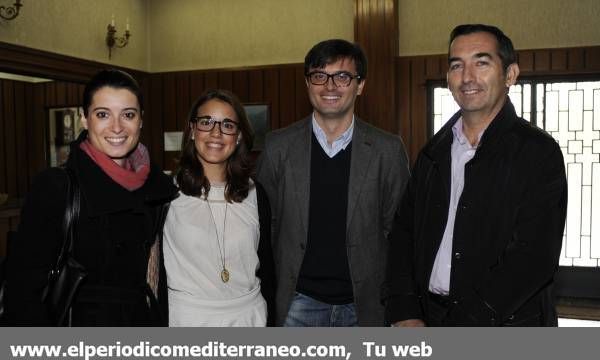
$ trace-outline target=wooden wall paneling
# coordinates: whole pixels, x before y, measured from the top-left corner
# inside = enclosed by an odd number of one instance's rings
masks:
[[[235,71],[232,73],[233,79],[232,92],[236,94],[242,103],[249,102],[249,76],[247,71]]]
[[[276,129],[282,127],[281,125],[279,113],[279,95],[280,91],[279,82],[279,73],[278,69],[270,68],[264,71],[264,97],[265,101],[270,105],[270,109],[271,129]]]
[[[74,105],[70,103],[69,103],[67,99],[67,90],[68,84],[63,82],[54,82],[56,91],[55,95],[56,97],[56,101],[54,105],[57,106],[65,106]]]
[[[445,81],[446,80],[446,76],[449,69],[448,59],[448,55],[446,54],[442,54],[444,55],[439,55],[440,63],[440,79],[441,79]]]
[[[150,96],[150,83],[149,79],[145,79],[139,82],[140,88],[142,95],[142,103],[141,105],[143,113],[140,115],[142,120],[142,124],[140,142],[148,149],[151,160],[154,161],[156,160],[152,157],[153,140],[152,135],[152,123],[149,118]]]
[[[411,72],[410,66],[411,62],[406,58],[399,58],[397,61],[396,81],[398,98],[397,105],[397,111],[399,123],[399,129],[398,133],[403,139],[406,149],[410,149],[411,139],[412,141],[411,128],[412,126],[411,121],[410,110],[411,88],[410,84]]]
[[[24,158],[25,158],[25,162],[22,166],[25,173],[27,182],[22,197],[26,194],[32,181],[34,175],[31,171],[31,160],[33,156],[32,151],[34,144],[34,139],[31,135],[35,130],[33,120],[35,115],[34,102],[34,85],[29,85],[24,87],[24,94],[23,98],[24,108],[26,115],[22,122],[23,128],[23,132],[22,134],[26,150]]]
[[[248,71],[248,102],[255,103],[260,102],[264,102],[264,79],[263,75],[264,71],[259,69],[258,69]]]
[[[519,68],[521,73],[533,72],[534,70],[534,52],[531,50],[526,50],[524,51],[518,51],[518,60]]]
[[[363,50],[365,54],[370,54],[370,42],[358,37],[357,34],[368,34],[370,31],[369,22],[364,20],[369,17],[370,9],[370,5],[368,1],[355,0],[354,35],[354,40]],[[369,90],[365,88],[362,95],[357,98],[355,105],[355,112],[359,117],[363,118],[367,116],[368,102],[364,95]],[[368,83],[365,85],[368,87],[370,83],[370,75],[369,70],[373,67],[369,62],[370,60],[367,55],[368,60],[367,75]]]
[[[70,106],[80,106],[81,104],[78,100],[79,97],[77,93],[78,91],[78,84],[74,83],[66,83],[66,103]]]
[[[393,39],[393,41],[390,45],[392,50],[392,56],[395,57],[398,52],[398,41],[399,37],[398,18],[397,14],[398,6],[398,0],[392,1],[383,1],[384,25],[385,28],[383,30],[387,37]]]
[[[78,84],[77,86],[78,90],[77,95],[78,93],[78,99],[77,103],[82,104],[83,104],[83,95],[85,87],[84,84]]]
[[[534,71],[538,72],[543,71],[548,71],[551,69],[550,58],[550,51],[546,50],[535,50],[534,53]]]
[[[16,152],[17,152],[15,139],[16,135],[16,126],[15,122],[16,118],[15,109],[15,81],[6,81],[4,84],[3,94],[4,100],[4,130],[5,154],[6,156],[5,161],[6,181],[5,192],[9,194],[10,197],[15,197],[18,191],[16,179],[17,169]]]
[[[81,83],[87,82],[97,71],[110,67],[120,69],[128,72],[138,79],[147,75],[147,73],[135,70],[93,61],[86,60],[69,56],[61,55],[49,52],[6,43],[0,41],[0,70],[7,72],[35,76],[64,81],[71,81]]]
[[[163,75],[163,102],[164,106],[163,111],[164,116],[163,119],[164,127],[164,131],[177,131],[177,100],[176,102],[177,94],[177,90],[175,78],[175,74],[171,73]]]
[[[150,153],[152,161],[158,164],[163,169],[165,166],[163,139],[164,124],[163,123],[164,118],[163,113],[163,77],[160,75],[150,75],[148,80],[149,84],[147,96],[148,104],[145,115],[145,127],[148,128],[150,140]]]
[[[391,62],[388,58],[387,67],[388,71],[391,70],[392,72],[386,75],[385,81],[392,81],[395,77],[395,57],[398,53],[399,32],[398,19],[398,0],[392,1],[384,1],[384,13],[385,25],[383,32],[388,35],[382,38],[387,38],[389,42],[386,47],[388,51],[387,57],[391,58]],[[396,92],[397,86],[392,85],[387,89],[391,89],[392,92],[383,96],[394,98],[393,102],[388,110],[391,110],[391,116],[387,116],[390,123],[388,130],[394,133],[398,133],[400,126],[398,114],[396,111],[396,104],[397,96]]]
[[[398,41],[397,11],[398,5],[398,0],[356,0],[355,17],[355,41],[363,47],[369,63],[366,86],[363,94],[357,104],[357,112],[360,117],[383,129],[393,132],[398,132],[398,120],[396,114],[396,85],[390,80],[395,78],[395,57],[397,53]]]
[[[5,107],[6,100],[5,97],[5,87],[8,87],[9,81],[0,79],[0,103],[3,105],[0,109],[0,141],[1,139],[0,148],[0,192],[7,193],[7,179],[6,158],[8,154],[5,138],[6,134],[5,125],[6,120]]]
[[[46,93],[46,84],[35,84],[33,87],[32,116],[28,118],[27,129],[27,136],[29,141],[29,167],[30,181],[32,181],[36,174],[43,169],[48,166],[46,159],[46,139],[45,141],[47,124],[45,103]]]
[[[415,57],[411,62],[411,107],[410,105],[412,122],[411,135],[411,146],[409,150],[410,162],[414,162],[422,146],[426,143],[428,135],[427,132],[427,94],[425,72],[426,66],[424,57]]]
[[[168,73],[163,76],[163,122],[164,126],[163,131],[167,132],[178,131],[177,118],[177,106],[176,99],[177,95],[176,92],[177,88],[175,79],[176,75],[173,73]],[[174,160],[177,154],[174,152],[164,152],[164,163],[165,169],[174,170],[176,166]]]
[[[176,76],[176,131],[182,131],[186,125],[187,121],[187,116],[191,105],[190,86],[190,74],[188,71],[183,73],[178,73]]]
[[[205,83],[204,79],[205,79],[204,73],[200,72],[193,72],[190,77],[190,103],[191,101],[190,107],[200,96],[205,90]]]
[[[563,49],[555,49],[550,51],[551,63],[551,70],[567,70],[567,50]]]
[[[213,89],[217,89],[219,88],[219,84],[218,73],[216,72],[207,72],[205,78],[205,90]]]
[[[296,90],[296,77],[294,68],[290,67],[285,67],[280,69],[279,85],[280,93],[279,91],[280,103],[279,113],[280,115],[280,127],[284,127],[289,125],[298,120],[296,117],[296,111],[295,106],[296,98],[295,94]]]
[[[16,171],[13,176],[16,176],[17,188],[15,195],[16,198],[24,197],[28,189],[27,157],[28,151],[26,139],[25,124],[26,118],[28,115],[27,109],[25,105],[25,97],[26,95],[25,88],[30,86],[29,84],[22,82],[15,82],[15,133],[16,165]]]
[[[570,71],[581,71],[585,69],[584,60],[585,62],[585,50],[582,48],[572,48],[568,49],[567,56],[567,65],[568,63],[567,69]]]
[[[298,120],[303,118],[309,115],[312,111],[312,107],[308,99],[306,82],[304,74],[304,66],[299,66],[295,68],[295,119]]]
[[[355,41],[359,43],[362,48],[367,54],[370,49],[369,46],[370,42],[361,42],[355,34],[365,34],[369,33],[369,22],[363,19],[368,18],[370,10],[369,11],[370,5],[368,1],[363,1],[359,0],[355,2],[354,32]]]
[[[233,78],[232,71],[219,71],[218,74],[218,88],[223,89],[231,91],[233,90]]]
[[[371,0],[370,3],[369,39],[372,45],[368,58],[372,65],[370,74],[371,84],[367,83],[366,91],[363,100],[366,99],[369,115],[366,119],[374,125],[386,130],[393,132],[392,125],[395,119],[390,117],[390,112],[386,111],[387,106],[381,101],[384,99],[395,99],[395,92],[389,90],[393,87],[381,85],[386,84],[390,84],[389,77],[392,73],[382,70],[389,66],[390,55],[386,46],[386,42],[387,36],[382,36],[385,32],[385,14],[383,4],[384,0]],[[394,107],[391,111],[395,110],[395,102]]]
[[[429,79],[436,78],[440,77],[441,70],[440,61],[438,56],[432,56],[430,57],[426,57],[425,60],[425,64],[426,68],[425,73],[426,79]]]
[[[52,107],[57,106],[58,100],[57,102],[56,89],[56,82],[47,82],[49,83],[45,83],[46,94],[45,102],[44,106]]]
[[[587,48],[585,52],[585,64],[586,70],[600,70],[600,46],[595,47]]]

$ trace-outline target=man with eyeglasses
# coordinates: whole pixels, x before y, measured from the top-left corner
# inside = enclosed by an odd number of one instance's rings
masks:
[[[265,148],[258,162],[257,177],[269,195],[273,215],[272,242],[277,276],[276,323],[281,326],[384,326],[384,308],[379,301],[388,249],[388,237],[393,217],[409,175],[407,158],[400,138],[371,126],[354,115],[355,98],[363,92],[366,78],[367,61],[360,47],[344,40],[333,39],[320,42],[309,51],[305,59],[305,72],[308,94],[314,113],[284,129],[275,131],[267,136]]]

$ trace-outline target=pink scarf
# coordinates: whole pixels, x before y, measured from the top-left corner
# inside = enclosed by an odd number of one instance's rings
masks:
[[[150,164],[148,151],[145,146],[139,143],[136,148],[124,161],[123,168],[104,153],[95,148],[88,139],[80,144],[80,148],[113,180],[128,190],[133,191],[140,188],[145,183],[150,171]]]

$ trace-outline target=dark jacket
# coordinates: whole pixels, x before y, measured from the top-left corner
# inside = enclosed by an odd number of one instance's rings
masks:
[[[128,326],[165,324],[157,308],[148,306],[146,280],[149,251],[156,238],[157,231],[163,227],[158,223],[161,206],[176,194],[176,189],[169,178],[154,164],[145,183],[140,189],[130,192],[115,182],[79,148],[79,143],[85,139],[85,131],[72,146],[66,166],[74,170],[81,192],[81,208],[74,247],[74,257],[89,273],[76,297],[73,309],[73,326]],[[47,312],[41,301],[41,293],[47,282],[47,275],[57,257],[62,241],[62,223],[65,209],[67,178],[65,171],[52,167],[38,175],[32,186],[21,214],[18,236],[13,245],[8,263],[8,276],[7,309],[10,321],[15,325],[50,325]]]
[[[562,152],[555,140],[545,132],[517,116],[513,106],[507,98],[506,103],[484,133],[474,158],[465,165],[464,189],[460,198],[455,220],[450,281],[450,297],[453,302],[446,320],[447,325],[491,326],[506,325],[556,325],[556,315],[550,290],[558,265],[566,214],[567,186]],[[452,127],[460,116],[460,111],[432,138],[420,153],[414,167],[413,174],[395,220],[386,288],[387,316],[390,322],[414,318],[427,319],[427,309],[424,297],[427,293],[430,275],[447,219],[450,194]]]

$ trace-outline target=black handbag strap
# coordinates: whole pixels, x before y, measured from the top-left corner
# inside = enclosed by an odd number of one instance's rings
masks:
[[[59,271],[63,263],[73,251],[74,241],[76,237],[76,231],[80,210],[80,190],[79,185],[73,170],[67,167],[63,167],[67,175],[67,193],[63,225],[63,243],[56,263],[53,270],[55,271]]]

